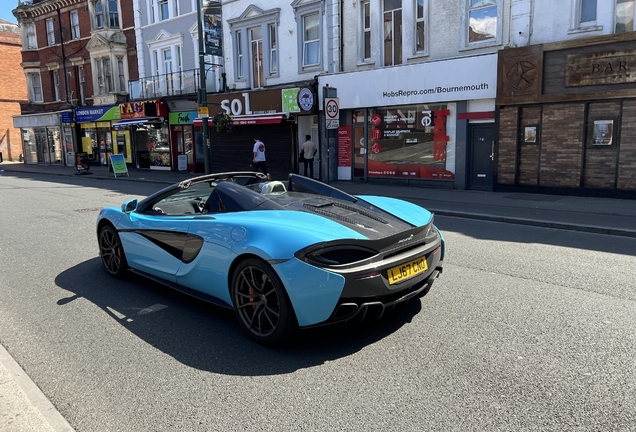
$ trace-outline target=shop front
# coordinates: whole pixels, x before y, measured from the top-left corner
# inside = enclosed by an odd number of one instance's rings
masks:
[[[14,127],[21,129],[21,134],[24,162],[28,164],[59,165],[67,165],[66,152],[73,152],[73,130],[71,124],[71,111],[65,111],[61,112],[23,115],[13,117]],[[75,164],[71,160],[71,165]]]
[[[636,32],[625,33],[500,51],[498,65],[499,77],[497,97],[499,134],[497,150],[497,188],[501,190],[517,190],[636,197],[636,129],[634,125],[636,108]]]
[[[115,131],[112,126],[120,120],[119,106],[105,106],[83,107],[75,109],[75,119],[79,127],[80,139],[80,146],[79,153],[83,156],[85,155],[89,164],[98,165],[109,165],[110,161],[109,157],[113,154],[123,154],[127,162],[132,162],[131,155],[131,141],[129,133],[122,131]]]
[[[194,122],[197,117],[197,111],[182,111],[178,112],[169,112],[169,122],[172,146],[172,165],[177,171],[198,172],[204,172],[203,146],[202,143],[200,127],[195,131]]]
[[[170,170],[172,166],[170,139],[170,129],[168,123],[167,107],[163,101],[158,99],[142,101],[128,102],[119,105],[120,121],[113,124],[117,136],[125,136],[128,131],[132,144],[132,161],[138,168],[149,169]]]
[[[472,124],[480,124],[490,128],[494,140],[494,100],[496,93],[496,54],[417,64],[323,76],[319,77],[319,97],[324,101],[325,96],[336,96],[335,102],[330,104],[330,110],[338,112],[337,129],[325,129],[326,142],[320,143],[335,155],[323,169],[323,174],[332,179],[345,180],[396,179],[437,182],[438,186],[463,189],[469,186],[470,167],[467,165],[471,147],[469,134]],[[490,156],[492,148],[479,149]],[[323,101],[322,108],[325,119],[325,105]],[[480,175],[493,175],[487,171]],[[326,85],[330,94],[325,94]]]
[[[258,138],[265,144],[268,169],[275,178],[285,177],[297,167],[296,152],[297,145],[295,124],[288,120],[290,113],[282,111],[283,104],[281,88],[208,95],[210,135],[210,144],[211,172],[250,170],[253,156],[254,138]],[[232,117],[231,126],[219,120],[218,115]],[[203,119],[197,118],[194,123],[195,127],[200,128]]]

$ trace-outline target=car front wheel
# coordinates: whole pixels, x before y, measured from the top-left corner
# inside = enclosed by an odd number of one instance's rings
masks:
[[[266,263],[258,259],[250,258],[242,262],[236,269],[233,275],[231,287],[232,298],[236,314],[241,326],[247,333],[250,338],[259,343],[265,345],[280,343],[293,335],[298,328],[297,320],[290,302],[282,283],[273,269]]]
[[[103,265],[110,275],[116,278],[122,278],[126,273],[128,267],[121,241],[117,232],[111,225],[105,225],[99,232],[99,250]]]

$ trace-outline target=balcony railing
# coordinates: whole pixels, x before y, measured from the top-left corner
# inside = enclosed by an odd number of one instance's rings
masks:
[[[144,78],[134,81],[129,81],[129,94],[131,99],[143,99],[190,94],[197,94],[199,87],[199,69],[192,69]]]

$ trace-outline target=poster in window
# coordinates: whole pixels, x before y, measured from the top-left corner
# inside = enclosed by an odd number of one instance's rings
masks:
[[[204,31],[205,53],[209,55],[219,56],[223,56],[222,43],[222,22],[220,2],[210,2],[204,11]]]
[[[524,129],[524,142],[533,144],[537,142],[537,126],[525,126]]]
[[[592,145],[597,146],[607,146],[612,145],[613,141],[613,131],[614,121],[610,119],[608,120],[595,120],[594,123],[592,139]]]

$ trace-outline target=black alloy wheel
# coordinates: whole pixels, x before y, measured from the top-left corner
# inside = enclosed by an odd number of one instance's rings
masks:
[[[266,263],[258,259],[250,258],[240,263],[233,275],[231,289],[232,297],[236,314],[241,326],[247,333],[250,338],[263,345],[269,345],[281,342],[292,336],[299,327],[292,307],[282,283],[273,269]]]
[[[117,232],[111,225],[106,225],[99,231],[99,249],[103,264],[110,275],[116,278],[121,278],[126,274],[128,267],[121,241]]]

